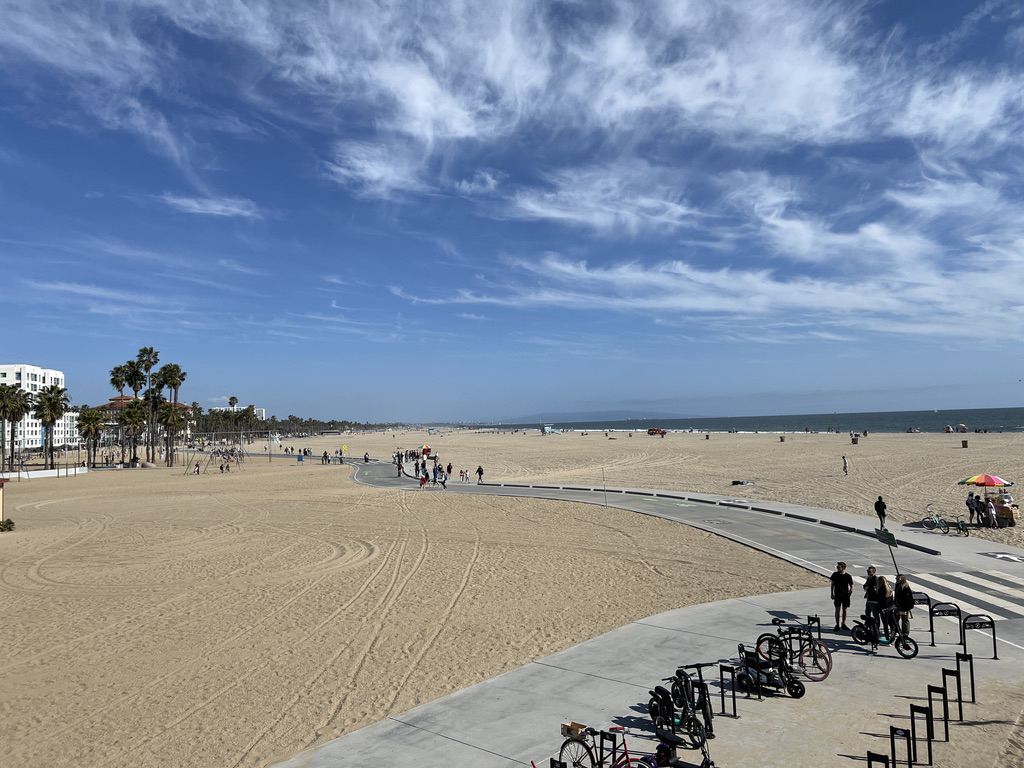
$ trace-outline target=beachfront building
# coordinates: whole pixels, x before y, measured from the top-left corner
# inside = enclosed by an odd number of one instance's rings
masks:
[[[66,388],[65,379],[62,371],[26,364],[0,364],[0,384],[6,384],[26,391],[34,396],[47,387],[54,384]],[[15,433],[15,453],[37,450],[43,448],[43,423],[35,418],[35,414],[31,411],[19,424]],[[77,425],[77,412],[69,410],[54,426],[53,445],[58,448],[78,444]],[[7,437],[10,440],[9,425],[4,426],[8,430]]]
[[[208,411],[244,412],[248,406],[244,406],[236,405],[237,406],[213,407],[209,408]],[[259,408],[253,407],[255,418],[261,421],[266,421],[266,412],[265,408]]]

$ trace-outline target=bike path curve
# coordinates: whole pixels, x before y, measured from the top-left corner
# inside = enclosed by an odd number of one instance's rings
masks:
[[[425,768],[458,765],[492,767],[547,765],[548,756],[558,754],[560,721],[576,720],[601,728],[615,723],[630,728],[632,749],[650,752],[656,742],[646,712],[647,691],[681,664],[732,659],[739,641],[751,645],[759,633],[772,630],[770,618],[800,619],[819,613],[824,624],[831,624],[827,584],[823,588],[735,599],[679,609],[644,619],[438,700],[392,716],[281,763],[282,768],[332,768],[350,765],[415,766]],[[874,656],[824,625],[822,637],[836,653],[837,663],[827,681],[808,685],[807,697],[798,701],[783,696],[762,702],[740,699],[739,719],[715,718],[719,738],[709,743],[718,765],[848,765],[850,757],[863,760],[867,750],[889,752],[887,725],[906,727],[906,721],[891,720],[894,693],[940,684],[941,671],[961,648],[957,626],[950,620],[936,619],[936,647],[929,646],[928,619],[915,613],[914,634],[921,646],[919,658],[906,662],[886,648]],[[884,575],[895,572],[888,548],[877,540],[870,518],[822,509],[729,496],[649,489],[505,483],[455,484],[423,492],[507,495],[604,505],[665,518],[717,534],[827,576],[838,558],[846,561],[858,582],[866,564],[874,563]],[[981,631],[967,632],[979,686],[1024,685],[1024,549],[997,545],[976,537],[954,538],[908,525],[894,525],[897,562],[916,590],[924,588],[936,601],[955,601],[968,613],[985,613],[996,619],[998,660],[992,660],[992,637]],[[394,464],[373,462],[353,465],[355,481],[376,487],[416,490],[415,480],[398,476]],[[821,739],[837,727],[834,704],[837,690],[844,699],[867,703],[867,721],[859,733],[845,715],[833,736]],[[700,765],[700,753],[680,750],[677,765]],[[856,592],[851,617],[860,613]],[[805,726],[794,733],[792,717]],[[722,691],[716,680],[712,692]]]

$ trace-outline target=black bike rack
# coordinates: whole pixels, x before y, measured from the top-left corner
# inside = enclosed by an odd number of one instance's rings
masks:
[[[933,723],[935,719],[935,701],[932,695],[937,695],[941,696],[942,706],[942,719],[944,727],[944,737],[942,741],[949,742],[949,708],[948,695],[945,687],[929,685],[927,688],[928,705],[931,710]]]
[[[603,766],[607,760],[609,765],[615,765],[618,759],[619,734],[616,732],[610,732],[602,730],[599,735],[598,752],[598,763]],[[606,745],[610,742],[611,747],[610,752],[606,752]]]
[[[816,626],[817,630],[817,638],[820,642],[821,638],[821,627],[820,616],[816,614],[816,615],[807,617],[807,626],[809,630],[812,626]]]
[[[914,762],[920,762],[917,749],[919,738],[917,734],[917,716],[923,716],[925,719],[925,739],[927,747],[927,765],[931,765],[933,761],[933,750],[932,743],[934,739],[934,723],[930,707],[922,705],[910,705],[910,714],[912,754]]]
[[[958,707],[958,721],[962,722],[964,718],[963,713],[963,702],[962,683],[960,673],[958,669],[949,670],[944,668],[941,670],[942,678],[942,686],[948,693],[950,689],[949,687],[948,678],[953,678],[956,683],[956,700]]]
[[[962,642],[965,655],[967,652],[967,643],[966,638],[968,630],[977,630],[990,629],[992,637],[993,659],[998,660],[995,621],[990,615],[984,614],[974,614],[963,617],[961,630]]]
[[[866,755],[867,761],[867,768],[874,768],[872,767],[879,764],[886,768],[890,768],[890,756],[868,751]]]
[[[730,680],[730,688],[732,704],[732,717],[738,719],[736,699],[736,668],[734,665],[720,664],[720,685],[721,715],[727,715],[726,708],[726,701],[725,678],[728,673]]]
[[[968,653],[964,653],[956,652],[956,659],[957,671],[960,672],[962,677],[961,665],[965,663],[969,666],[969,677],[971,688],[971,703],[976,703],[976,696],[973,655]]]
[[[897,755],[896,744],[898,738],[906,744],[906,761],[909,768],[913,765],[913,745],[911,733],[910,729],[901,728],[894,726],[889,727],[890,752],[894,766],[899,762]]]
[[[935,647],[935,626],[934,619],[937,617],[947,617],[954,616],[957,618],[958,628],[961,624],[962,612],[960,608],[957,604],[948,602],[938,602],[930,605],[929,612],[929,630],[931,638],[930,646]],[[963,645],[963,631],[961,626],[960,631],[960,637],[958,644]]]

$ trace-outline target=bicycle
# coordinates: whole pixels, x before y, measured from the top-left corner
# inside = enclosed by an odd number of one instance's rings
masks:
[[[559,749],[559,760],[570,768],[649,768],[649,764],[643,761],[641,757],[630,755],[624,736],[625,728],[621,726],[612,727],[607,731],[599,731],[576,722],[562,723],[561,730],[562,735],[567,737]],[[620,753],[619,748],[620,741],[622,748]]]
[[[944,534],[949,533],[949,523],[938,516],[932,509],[932,503],[926,504],[926,516],[922,521],[922,526],[928,530],[933,530],[937,527]]]
[[[863,645],[871,645],[873,652],[880,645],[892,645],[900,656],[907,659],[911,659],[917,656],[919,649],[917,642],[908,635],[903,633],[900,623],[900,618],[894,606],[881,610],[883,618],[881,627],[873,617],[866,614],[861,616],[861,621],[855,621],[851,634],[852,639],[857,643]]]
[[[798,672],[811,681],[818,682],[825,680],[829,675],[833,664],[830,649],[822,642],[815,639],[809,625],[782,625],[780,619],[774,619],[778,629],[776,634],[764,633],[757,638],[755,649],[760,657],[773,662],[777,662],[785,658],[794,671]]]
[[[970,532],[968,524],[963,520],[964,514],[958,514],[954,516],[958,518],[953,522],[952,527],[954,527],[957,533],[966,537],[970,537]]]

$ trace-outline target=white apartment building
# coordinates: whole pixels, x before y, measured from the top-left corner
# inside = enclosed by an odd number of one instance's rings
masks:
[[[212,407],[207,410],[209,411],[216,411],[239,412],[245,411],[248,406],[241,406],[239,405],[234,407],[227,406],[223,407]],[[265,408],[258,408],[254,407],[254,413],[256,418],[262,420],[266,420],[266,412]]]
[[[26,364],[0,364],[0,384],[5,384],[22,389],[33,395],[53,384],[66,388],[65,379],[62,371]],[[31,412],[19,423],[15,436],[15,452],[19,453],[26,450],[41,449],[43,444],[43,425]],[[69,410],[54,427],[54,447],[77,445],[79,438],[77,434],[77,413]],[[7,450],[10,451],[10,425],[5,422],[3,426],[6,432]]]

